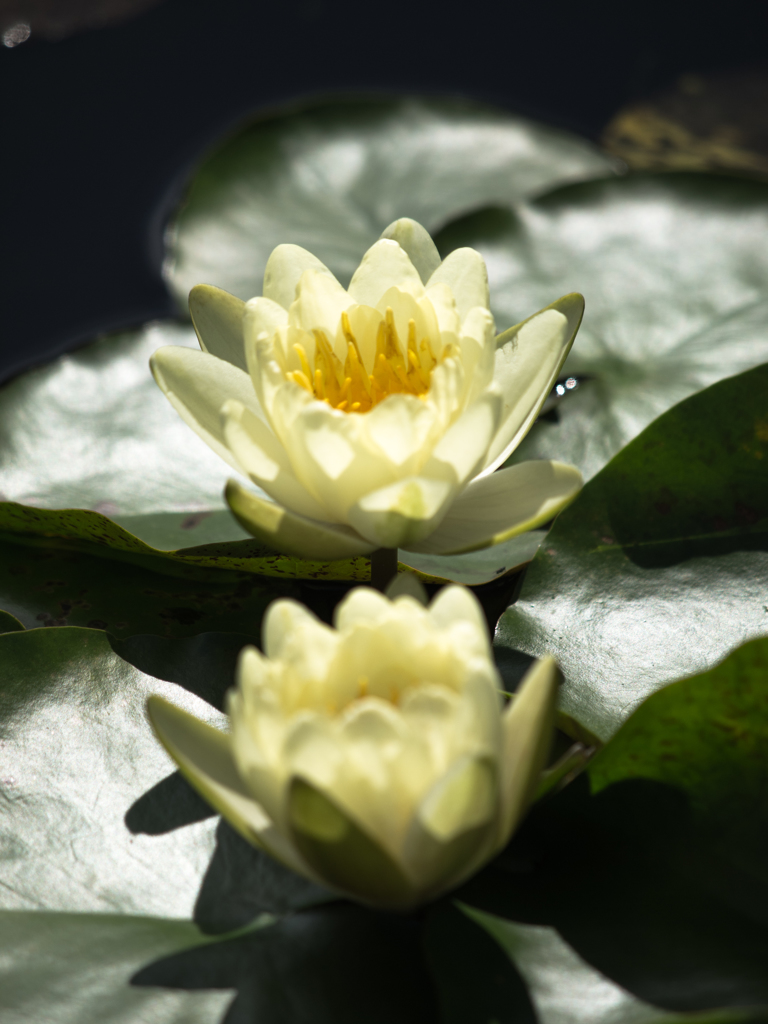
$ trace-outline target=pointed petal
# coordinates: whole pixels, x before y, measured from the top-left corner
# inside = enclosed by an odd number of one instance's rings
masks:
[[[399,866],[381,846],[332,800],[309,782],[301,778],[294,778],[288,787],[288,818],[293,842],[303,857],[325,884],[374,906],[393,909],[406,909],[418,902],[418,893]]]
[[[502,397],[494,390],[488,390],[460,416],[439,441],[424,469],[425,475],[438,475],[434,470],[434,464],[438,463],[451,468],[458,484],[462,484],[473,476],[482,464],[489,445],[497,429],[502,407]]]
[[[434,530],[455,490],[454,486],[447,481],[412,476],[365,495],[349,511],[349,520],[353,527],[375,547],[408,548],[411,543],[415,544]]]
[[[570,349],[582,319],[585,301],[581,295],[574,293],[561,298],[522,323],[511,328],[497,338],[496,362],[494,379],[504,395],[504,409],[500,428],[489,449],[482,475],[490,474],[508,458],[529,430],[551,390]]]
[[[349,294],[331,274],[324,274],[314,270],[307,270],[302,276],[297,286],[296,297],[289,310],[289,323],[307,331],[322,330],[329,342],[333,343],[336,338],[342,314],[352,303]],[[342,352],[336,352],[342,360],[346,355],[346,344]]]
[[[583,483],[580,472],[573,466],[541,459],[518,464],[472,482],[457,498],[437,529],[423,540],[413,545],[413,550],[437,554],[458,554],[487,547],[534,528],[551,518],[575,498]]]
[[[447,284],[453,293],[460,320],[463,321],[471,309],[478,306],[490,308],[489,290],[486,266],[481,254],[473,249],[466,247],[452,251],[431,276],[428,282],[428,289],[437,284]]]
[[[252,797],[242,782],[232,755],[230,737],[196,718],[187,712],[158,696],[151,696],[147,703],[147,712],[156,735],[184,776],[203,797],[248,841],[263,848],[293,869],[314,878],[290,844],[276,829],[264,810]]]
[[[242,370],[247,370],[244,351],[242,322],[245,304],[242,300],[221,289],[208,285],[197,285],[190,291],[189,304],[190,313],[202,350],[228,362]]]
[[[244,488],[236,480],[229,480],[225,492],[225,497],[233,513],[244,529],[272,548],[303,559],[330,561],[355,557],[370,553],[378,545],[369,542],[346,526],[313,520],[290,511],[273,502],[262,499]]]
[[[527,673],[504,713],[503,720],[503,746],[501,789],[501,810],[497,844],[504,846],[522,818],[536,789],[550,750],[554,731],[557,692],[561,674],[554,659],[548,656],[535,663]]]
[[[259,418],[263,418],[263,412],[254,391],[249,375],[228,362],[206,353],[176,346],[167,346],[157,350],[150,359],[150,366],[156,382],[184,421],[222,458],[236,469],[241,469],[226,445],[221,422],[221,410],[228,399],[235,399]]]
[[[426,283],[440,264],[440,256],[436,246],[430,235],[424,227],[416,221],[406,217],[398,219],[387,227],[381,234],[381,239],[391,239],[397,242],[406,253],[420,276],[422,282]]]
[[[258,297],[245,302],[242,314],[242,334],[255,340],[265,335],[272,338],[281,327],[288,326],[288,312],[277,303],[264,297]],[[243,367],[248,370],[247,364]]]
[[[445,775],[437,781],[425,798],[410,825],[403,848],[403,862],[410,876],[415,878],[430,899],[472,874],[488,856],[497,828],[498,784],[495,766],[489,759],[468,756],[457,761]]]
[[[419,299],[425,291],[418,272],[404,249],[395,241],[388,239],[380,239],[366,253],[351,279],[348,291],[353,300],[357,303],[376,307],[383,295],[392,287],[408,292]]]
[[[325,513],[322,507],[296,478],[284,447],[267,425],[239,402],[230,399],[222,410],[223,431],[226,444],[242,470],[276,502],[292,511],[309,518],[322,519]]]
[[[263,287],[263,296],[288,310],[296,297],[296,288],[305,271],[310,270],[333,277],[330,271],[319,259],[302,247],[292,244],[280,244],[273,250],[266,264]]]

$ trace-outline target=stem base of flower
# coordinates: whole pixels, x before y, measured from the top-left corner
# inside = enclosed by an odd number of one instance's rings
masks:
[[[398,566],[397,549],[391,548],[380,548],[371,553],[370,559],[371,563],[371,585],[383,593],[388,585],[396,575]]]

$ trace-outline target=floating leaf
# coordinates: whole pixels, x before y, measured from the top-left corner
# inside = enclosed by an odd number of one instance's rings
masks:
[[[517,322],[565,291],[580,291],[586,298],[585,318],[562,374],[579,386],[568,388],[549,421],[539,421],[515,453],[514,461],[550,457],[577,465],[589,478],[659,414],[679,401],[718,380],[768,360],[768,251],[763,243],[768,227],[768,186],[761,183],[703,175],[640,175],[563,187],[515,210],[489,210],[450,225],[436,240],[444,253],[462,244],[477,247],[487,260],[493,309],[500,327]]]
[[[316,255],[346,284],[364,252],[391,222],[403,216],[414,218],[432,232],[458,215],[487,204],[516,202],[565,182],[602,176],[613,171],[614,163],[578,137],[466,101],[423,99],[369,99],[318,103],[306,109],[260,119],[239,132],[199,166],[174,228],[166,277],[181,309],[186,312],[188,291],[197,283],[212,283],[244,299],[261,294],[265,263],[274,246],[286,242],[302,245]]]
[[[752,1009],[757,1019],[768,1018],[768,912],[768,870],[767,865],[768,709],[765,698],[768,667],[768,637],[747,642],[713,670],[674,683],[647,698],[575,782],[536,806],[505,852],[457,894],[466,905],[495,916],[480,922],[503,943],[526,981],[541,1020],[567,1022],[600,1020],[639,1021],[658,1019],[645,1004],[680,1012],[711,1010],[714,1021],[739,1019],[722,1007]]]
[[[653,423],[598,474],[556,522],[529,569],[518,601],[500,619],[496,643],[531,655],[554,654],[565,673],[562,708],[602,739],[609,737],[646,695],[673,679],[709,667],[748,637],[768,632],[768,365],[723,381],[680,403]]]

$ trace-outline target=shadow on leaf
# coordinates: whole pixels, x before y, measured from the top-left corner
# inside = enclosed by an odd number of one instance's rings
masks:
[[[755,910],[766,905],[766,893],[756,878],[744,875],[726,861],[714,859],[694,827],[685,795],[672,786],[639,778],[617,782],[593,796],[585,775],[550,800],[537,806],[504,853],[456,894],[466,904],[518,922],[553,926],[586,961],[639,998],[672,1010],[702,1010],[725,1006],[753,1006],[768,1003],[768,915]]]
[[[268,926],[166,957],[141,969],[132,979],[132,985],[191,990],[212,989],[236,989],[236,996],[221,1024],[285,1024],[289,1021],[310,1021],[314,1024],[386,1024],[438,1024],[437,1007],[421,949],[422,918],[381,914],[340,902],[292,914]]]

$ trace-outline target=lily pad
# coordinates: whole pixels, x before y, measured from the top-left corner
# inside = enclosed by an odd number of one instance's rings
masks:
[[[708,668],[746,639],[768,632],[768,366],[762,366],[718,383],[677,405],[654,422],[588,483],[573,505],[561,514],[529,569],[518,601],[500,618],[496,644],[535,656],[548,652],[557,658],[566,676],[561,695],[563,709],[602,739],[609,738],[644,697],[673,679]]]
[[[517,322],[564,291],[580,291],[586,297],[586,314],[563,373],[581,382],[579,387],[567,390],[549,422],[539,420],[512,459],[555,458],[577,465],[588,479],[656,417],[677,402],[720,379],[768,360],[768,251],[763,243],[768,227],[768,185],[740,179],[688,174],[642,174],[563,187],[516,209],[487,210],[451,224],[436,238],[442,253],[464,244],[477,248],[487,260],[492,308],[500,326]]]
[[[390,222],[404,216],[413,217],[432,232],[457,216],[490,203],[514,203],[568,181],[588,179],[611,173],[616,164],[581,138],[484,106],[459,100],[373,98],[322,103],[255,121],[228,140],[199,166],[172,232],[166,278],[183,312],[187,310],[187,294],[196,283],[212,283],[244,299],[259,295],[266,260],[274,246],[289,241],[309,249],[346,284],[364,252]]]
[[[219,831],[213,811],[186,785],[154,737],[144,711],[147,696],[158,693],[221,728],[227,725],[221,709],[224,692],[232,685],[237,654],[253,637],[235,634],[210,634],[177,641],[148,636],[117,640],[102,631],[67,627],[0,634],[0,663],[4,679],[0,692],[0,791],[3,804],[3,857],[0,863],[0,906],[4,909],[192,918],[205,927],[211,915],[210,907],[227,898],[229,918],[242,925],[260,914],[327,900],[328,894],[243,843],[235,851]],[[223,842],[228,844],[228,859],[237,862],[241,888],[233,907],[231,880],[218,852]]]
[[[10,1024],[36,1021],[50,1024],[108,1024],[129,1021],[151,1021],[155,1024],[214,1024],[221,1020],[233,993],[225,991],[184,992],[143,988],[130,985],[130,978],[150,961],[206,941],[191,921],[172,920],[105,913],[94,914],[0,911],[0,954],[4,963],[0,993],[0,1014]]]
[[[539,802],[505,852],[457,894],[463,904],[494,916],[494,920],[476,918],[503,943],[526,982],[542,1021],[658,1020],[651,1007],[682,1013],[709,1011],[713,1020],[768,1016],[768,980],[764,967],[768,949],[768,874],[766,856],[768,763],[764,755],[768,734],[765,679],[768,668],[768,637],[745,643],[714,669],[674,683],[648,697],[575,782],[553,797]]]

